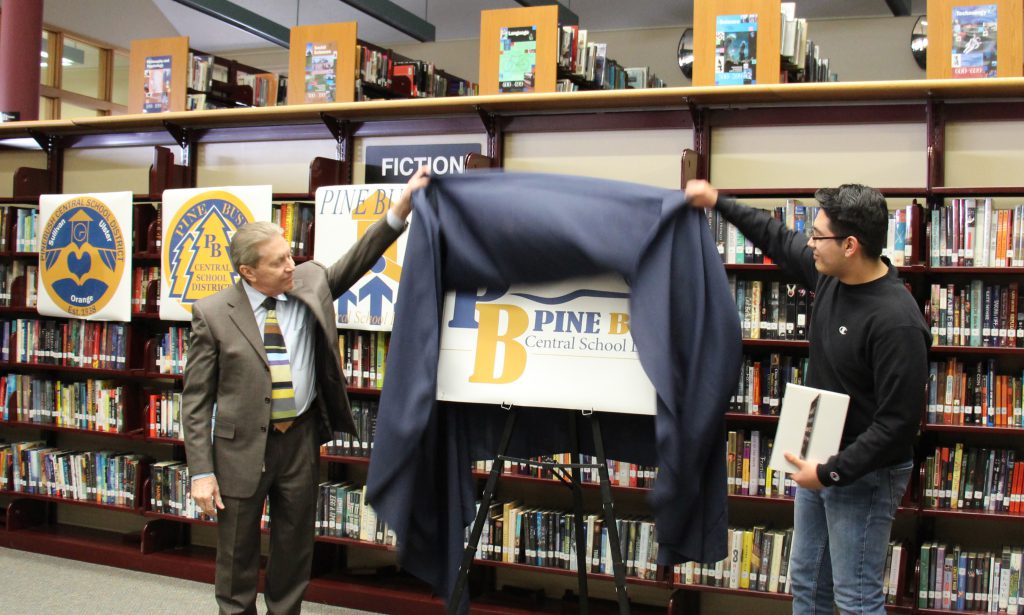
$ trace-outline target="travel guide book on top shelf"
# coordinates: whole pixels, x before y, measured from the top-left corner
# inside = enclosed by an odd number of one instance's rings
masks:
[[[769,467],[780,469],[788,473],[794,473],[799,469],[784,458],[784,453],[790,452],[802,459],[823,463],[838,452],[850,398],[845,394],[789,383],[786,387]]]
[[[716,17],[715,66],[715,85],[743,85],[756,84],[757,46],[758,14],[743,14],[741,15],[720,15]]]

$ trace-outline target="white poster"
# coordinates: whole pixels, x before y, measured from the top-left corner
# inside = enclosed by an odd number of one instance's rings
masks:
[[[131,311],[132,192],[113,192],[106,193],[40,196],[40,224],[43,229],[39,236],[38,310],[41,315],[104,321],[130,321]]]
[[[357,185],[321,187],[316,191],[314,259],[328,266],[336,261],[362,236],[373,223],[384,216],[394,200],[400,199],[405,184],[367,184]],[[392,329],[407,235],[403,233],[361,279],[336,301],[337,325],[353,329],[388,331]]]
[[[238,278],[229,260],[228,247],[235,231],[246,222],[271,220],[272,186],[255,186],[164,190],[161,212],[162,226],[160,317],[165,320],[191,321],[191,307],[194,302],[236,283]]]
[[[526,287],[513,287],[504,292],[448,292],[445,297],[436,398],[442,401],[470,402],[642,414],[655,414],[657,393],[642,368],[630,333],[628,285],[619,276],[604,276]]]

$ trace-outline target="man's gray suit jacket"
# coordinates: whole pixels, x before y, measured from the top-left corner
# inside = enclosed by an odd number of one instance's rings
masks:
[[[232,286],[193,304],[192,330],[185,373],[182,403],[182,420],[188,465],[191,475],[214,472],[223,495],[239,498],[249,497],[255,492],[263,466],[271,409],[271,377],[260,330],[242,283]],[[287,295],[305,303],[314,316],[315,330],[309,332],[315,340],[316,397],[308,411],[316,413],[320,442],[330,440],[334,431],[356,432],[345,387],[339,354],[335,300],[357,281],[375,262],[400,233],[395,231],[382,219],[369,228],[367,233],[329,268],[312,260],[297,266],[294,272],[294,289]],[[217,414],[211,442],[211,420],[215,404]]]

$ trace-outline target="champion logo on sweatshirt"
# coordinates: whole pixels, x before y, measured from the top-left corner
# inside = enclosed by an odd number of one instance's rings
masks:
[[[845,326],[840,326],[839,329],[839,333],[842,335],[846,335],[848,332],[848,328]]]

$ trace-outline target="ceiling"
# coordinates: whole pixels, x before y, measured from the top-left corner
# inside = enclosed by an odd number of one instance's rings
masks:
[[[45,23],[127,49],[132,39],[188,35],[191,47],[212,52],[273,46],[267,41],[170,0],[43,0]],[[284,27],[358,20],[359,38],[381,45],[396,45],[414,42],[410,37],[361,13],[339,0],[231,0],[236,4]],[[682,26],[692,24],[693,0],[562,0],[563,4],[579,16],[581,26],[596,31]],[[390,0],[395,4],[434,24],[438,41],[478,38],[480,10],[519,7],[513,0]],[[797,16],[812,19],[880,17],[893,15],[885,0],[802,0],[797,3]],[[927,0],[912,0],[912,14],[925,14]]]

